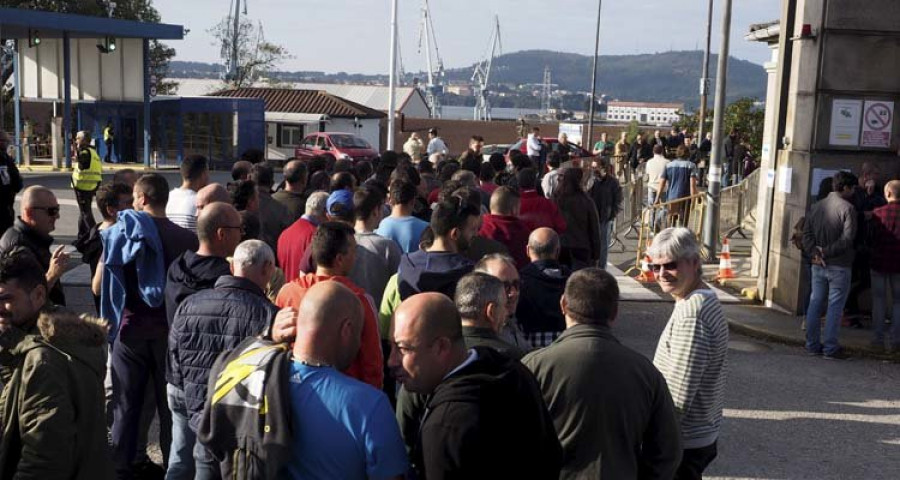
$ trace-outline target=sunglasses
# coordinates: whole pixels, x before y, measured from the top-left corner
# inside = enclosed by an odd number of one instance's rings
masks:
[[[657,273],[664,269],[667,271],[677,271],[677,267],[678,261],[673,261],[668,263],[662,264],[650,264],[648,267],[652,272]]]
[[[32,209],[37,210],[43,210],[47,212],[48,216],[54,216],[60,213],[60,209],[59,205],[54,207],[31,207]]]

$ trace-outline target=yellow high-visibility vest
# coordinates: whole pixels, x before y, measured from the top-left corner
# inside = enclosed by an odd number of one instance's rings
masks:
[[[112,131],[112,127],[105,127],[103,133],[104,141],[110,141],[113,137]]]
[[[86,170],[82,170],[76,160],[72,177],[72,182],[75,189],[85,191],[91,191],[96,190],[99,184],[102,180],[102,164],[99,155],[95,149],[90,147],[85,148],[90,152],[91,158],[90,167]]]

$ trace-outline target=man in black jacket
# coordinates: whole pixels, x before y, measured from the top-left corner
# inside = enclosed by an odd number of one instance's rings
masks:
[[[452,302],[444,295],[432,292],[415,295],[405,300],[396,312],[389,368],[409,392],[430,395],[417,440],[413,444],[411,460],[420,477],[430,480],[449,478],[506,478],[557,479],[560,471],[561,453],[560,444],[535,379],[520,363],[489,348],[477,347],[467,350],[462,332],[460,316]]]
[[[600,158],[592,163],[592,176],[588,190],[588,194],[594,202],[597,208],[601,234],[599,259],[596,266],[605,269],[607,264],[610,237],[614,234],[612,230],[612,222],[622,210],[623,194],[618,179],[612,174],[609,159]]]
[[[193,479],[195,467],[199,478],[215,478],[218,474],[218,463],[199,443],[195,443],[195,436],[206,397],[210,370],[220,352],[233,349],[245,338],[263,333],[271,326],[278,309],[265,297],[264,290],[275,268],[274,254],[263,241],[249,240],[242,243],[235,249],[231,267],[233,275],[224,275],[215,282],[215,288],[201,291],[186,298],[179,306],[175,314],[168,341],[171,377],[168,393],[173,419],[173,440],[167,477]]]
[[[551,345],[526,356],[522,361],[536,376],[554,421],[564,452],[561,479],[601,478],[605,480],[626,479],[672,479],[679,464],[682,450],[678,421],[665,379],[647,358],[620,344],[610,331],[610,324],[617,318],[619,289],[614,276],[598,268],[588,268],[576,272],[569,278],[560,306],[565,315],[567,330]]]
[[[65,271],[69,257],[61,244],[51,253],[50,247],[55,239],[49,234],[55,230],[55,225],[60,215],[60,206],[52,191],[42,186],[31,186],[23,192],[21,204],[21,216],[15,220],[14,225],[6,230],[0,238],[0,254],[7,254],[18,248],[22,248],[30,252],[39,262],[44,271],[49,291],[48,298],[53,304],[64,306],[66,302],[62,286],[59,280]]]
[[[550,228],[539,228],[531,233],[528,240],[527,253],[531,262],[520,271],[520,283],[519,302],[516,311],[516,317],[526,338],[534,348],[542,348],[553,342],[565,329],[565,320],[559,306],[566,282],[571,274],[569,268],[559,263],[560,243],[558,234]]]
[[[15,162],[7,153],[9,142],[9,136],[4,132],[0,130],[0,232],[4,232],[13,225],[15,219],[14,206],[15,195],[23,189],[23,181]]]

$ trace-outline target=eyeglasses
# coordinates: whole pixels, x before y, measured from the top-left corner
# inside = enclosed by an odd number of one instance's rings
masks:
[[[37,210],[41,210],[46,211],[48,216],[54,216],[58,215],[60,211],[60,207],[59,206],[56,206],[52,207],[31,207],[32,209]]]
[[[677,271],[677,267],[678,261],[673,261],[663,264],[650,264],[648,267],[652,272],[657,273],[664,269],[667,271]]]

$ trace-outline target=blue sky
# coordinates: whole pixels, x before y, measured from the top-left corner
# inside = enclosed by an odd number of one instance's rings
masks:
[[[385,73],[388,69],[390,0],[248,0],[248,17],[263,24],[266,38],[287,48],[293,57],[282,65],[282,69],[359,73]],[[545,49],[591,55],[593,51],[597,2],[593,0],[430,0],[438,47],[446,68],[454,68],[473,64],[484,55],[492,26],[493,14],[499,14],[503,52],[533,49]],[[704,45],[707,0],[604,0],[601,22],[600,55],[612,55],[698,49]],[[176,60],[218,62],[218,48],[207,31],[227,14],[231,0],[154,0],[164,22],[183,25],[191,31],[184,41],[172,42],[178,53]],[[763,44],[746,42],[743,38],[750,24],[774,20],[780,16],[781,0],[734,0],[731,42],[731,55],[761,64],[769,57],[769,50]],[[424,55],[418,52],[418,34],[423,0],[398,0],[401,59],[407,72],[425,69]],[[713,51],[718,51],[721,13],[717,7],[714,14]]]

